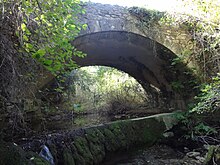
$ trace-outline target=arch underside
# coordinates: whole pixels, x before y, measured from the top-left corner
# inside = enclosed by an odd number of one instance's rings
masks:
[[[171,84],[175,80],[179,77],[179,71],[176,75],[171,68],[172,59],[176,58],[176,55],[168,49],[155,41],[150,39],[133,33],[121,31],[107,31],[105,32],[100,32],[88,34],[79,37],[75,39],[72,43],[77,49],[83,51],[88,55],[84,58],[79,58],[74,56],[73,59],[81,66],[87,66],[100,65],[114,67],[127,73],[133,77],[144,87],[146,91],[150,92],[157,103],[156,105],[162,107],[166,104],[166,108],[176,108],[181,109],[185,108],[184,101],[181,97],[179,93],[173,91]],[[179,103],[174,103],[176,98]],[[154,88],[151,86],[158,88],[160,92]],[[175,105],[180,104],[182,105]]]

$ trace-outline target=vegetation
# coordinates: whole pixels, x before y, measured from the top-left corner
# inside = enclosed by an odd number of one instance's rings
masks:
[[[100,110],[104,111],[108,111],[108,113],[122,113],[127,111],[136,109],[142,107],[142,108],[146,107],[147,103],[149,102],[148,97],[146,93],[142,87],[136,80],[125,73],[121,72],[116,69],[107,67],[99,66],[92,67],[84,67],[79,69],[73,73],[72,80],[70,80],[70,88],[68,92],[68,96],[72,104],[75,103],[70,107],[73,107],[75,112],[85,112],[86,109],[89,112]]]
[[[196,69],[196,73],[200,78],[203,82],[211,81],[211,77],[216,76],[216,73],[220,72],[220,45],[219,47],[220,39],[220,33],[219,29],[220,21],[220,6],[218,0],[195,0],[191,1],[187,0],[181,3],[185,6],[181,6],[172,13],[168,13],[165,17],[162,18],[162,23],[167,23],[173,26],[177,26],[184,27],[188,30],[191,35],[194,44],[194,48],[191,50],[188,48],[182,52],[181,56],[180,54],[181,59],[188,63],[193,63],[193,67]],[[181,12],[180,14],[179,9]]]
[[[30,1],[22,0],[0,0],[0,8],[1,46],[0,59],[1,63],[0,66],[1,86],[0,93],[1,95],[0,102],[7,102],[19,104],[23,101],[21,97],[35,97],[36,91],[34,86],[39,86],[41,80],[37,79],[38,75],[43,78],[41,73],[47,70],[54,75],[59,78],[68,73],[77,66],[75,62],[72,59],[73,54],[80,57],[84,57],[86,55],[80,51],[78,51],[69,43],[77,36],[81,29],[86,28],[86,25],[81,25],[77,19],[78,15],[85,13],[80,4],[80,0],[68,0],[64,1],[60,0],[47,0],[49,1],[37,0]],[[47,69],[45,69],[39,65],[39,61]],[[18,110],[20,106],[16,105]]]
[[[197,97],[195,98],[199,101],[196,105],[191,111],[192,112],[196,112],[200,114],[205,114],[219,112],[220,110],[220,74],[217,74],[217,76],[213,78],[213,82],[209,84],[204,85],[204,87],[202,87],[200,95]]]
[[[1,23],[2,27],[5,21],[9,21],[12,25],[18,40],[18,45],[14,45],[23,52],[29,54],[40,62],[50,71],[56,75],[60,74],[65,72],[67,68],[71,70],[77,66],[72,59],[73,50],[75,55],[82,57],[85,55],[83,53],[74,49],[70,42],[76,37],[82,28],[86,29],[86,25],[82,25],[77,22],[77,15],[85,12],[79,4],[81,2],[78,0],[68,0],[64,1],[60,0],[50,0],[46,1],[40,0],[29,1],[23,0],[1,0]]]
[[[185,127],[184,126],[184,130],[187,132],[186,133],[183,137],[189,138],[198,142],[200,141],[200,142],[208,144],[214,144],[218,142],[220,137],[219,130],[220,132],[219,122],[220,122],[219,118],[220,112],[220,78],[218,73],[218,76],[214,78],[212,83],[204,85],[201,89],[201,90],[200,94],[196,97],[196,103],[190,107],[189,111],[177,113],[177,117]]]
[[[75,49],[70,42],[77,36],[81,29],[87,28],[78,22],[78,14],[84,14],[85,12],[81,5],[79,0],[45,0],[0,0],[0,78],[0,102],[1,116],[3,123],[8,123],[10,128],[5,131],[9,131],[11,128],[13,134],[15,129],[19,132],[27,132],[24,106],[30,102],[34,103],[37,102],[36,90],[40,84],[41,81],[45,78],[43,73],[48,71],[54,75],[62,81],[63,75],[67,74],[78,65],[72,60],[73,54],[80,57],[84,57],[85,54]],[[34,109],[35,112],[40,114],[41,108]],[[39,63],[43,64],[43,68]]]
[[[218,0],[194,0],[192,1],[183,1],[184,6],[180,7],[187,9],[182,13],[178,13],[178,11],[175,11],[172,13],[167,14],[166,19],[165,16],[162,20],[163,23],[167,23],[172,26],[178,26],[185,27],[186,31],[187,29],[191,35],[194,46],[193,51],[188,48],[180,55],[179,59],[183,60],[187,63],[192,62],[196,70],[196,74],[200,79],[202,83],[199,87],[201,89],[199,95],[195,97],[195,103],[189,107],[189,112],[182,112],[177,114],[177,119],[178,117],[183,125],[182,129],[185,131],[184,137],[204,144],[215,144],[219,143],[220,135],[219,121],[220,109],[220,39],[220,33],[219,29],[220,25],[219,19],[220,21],[220,6]]]

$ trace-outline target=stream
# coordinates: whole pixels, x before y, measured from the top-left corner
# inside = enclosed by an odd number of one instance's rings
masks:
[[[41,122],[35,122],[35,123],[31,125],[32,130],[33,130],[38,134],[39,132],[39,134],[43,132],[54,132],[68,130],[72,130],[81,128],[88,127],[96,125],[108,123],[112,121],[128,119],[136,118],[140,117],[144,117],[152,115],[155,115],[153,114],[144,113],[138,114],[134,114],[130,115],[126,114],[112,115],[102,115],[98,113],[89,113],[85,114],[78,114],[74,116],[75,115],[68,114],[64,116],[56,115],[48,117],[45,121]]]
[[[163,144],[162,145],[158,144],[153,145],[155,146],[149,147],[143,147],[121,152],[109,154],[105,159],[100,165],[198,165],[202,164],[202,161],[195,158],[191,158],[186,156],[186,154],[179,150]],[[60,121],[55,124],[54,123],[48,124],[48,125],[47,129],[56,131],[62,129],[62,130],[67,129],[65,130],[71,129],[75,129],[95,125],[107,123],[111,121],[118,120],[115,118],[104,116],[102,116],[98,114],[88,114],[86,115],[78,116],[72,120],[70,120]]]
[[[145,147],[139,148],[135,146],[135,147],[123,152],[114,153],[108,154],[104,161],[99,165],[198,165],[202,164],[201,160],[195,158],[187,157],[185,153],[181,151],[177,148],[173,148],[165,144],[156,144],[150,147]],[[94,113],[92,114],[80,115],[76,116],[67,118],[61,118],[58,116],[54,116],[47,120],[46,124],[42,123],[37,125],[33,127],[37,134],[41,133],[46,135],[47,134],[61,132],[66,130],[70,130],[88,127],[101,124],[107,123],[117,119],[108,116],[104,116]],[[23,140],[16,141],[21,144],[26,142],[30,138],[23,138]]]

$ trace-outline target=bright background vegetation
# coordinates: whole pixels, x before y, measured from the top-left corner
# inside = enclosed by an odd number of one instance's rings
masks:
[[[71,99],[72,106],[76,111],[89,112],[95,112],[100,111],[105,112],[110,111],[114,113],[122,113],[131,110],[135,110],[146,107],[149,100],[148,96],[141,85],[132,77],[125,73],[113,68],[102,66],[91,66],[89,67],[84,67],[76,70],[72,73],[72,77],[70,81],[70,86],[68,90],[68,95]]]

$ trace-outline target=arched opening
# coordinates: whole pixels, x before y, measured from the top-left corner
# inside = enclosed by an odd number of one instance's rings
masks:
[[[68,98],[64,109],[69,109],[76,114],[93,114],[100,117],[108,117],[109,120],[114,120],[124,118],[131,118],[150,115],[160,113],[160,111],[156,105],[158,104],[153,99],[154,94],[151,93],[151,91],[146,91],[139,82],[128,74],[115,68],[102,66],[89,66],[85,67],[82,67],[76,70],[72,71],[68,80],[66,92],[68,94]],[[151,86],[157,93],[159,96],[160,91],[157,87]]]
[[[147,105],[140,107],[147,113],[152,113],[150,114],[170,112],[177,110],[184,110],[188,101],[191,99],[194,94],[192,89],[195,84],[191,84],[190,80],[194,79],[188,71],[189,71],[185,65],[179,62],[173,65],[173,61],[177,56],[164,46],[150,39],[133,33],[121,31],[109,31],[105,32],[101,32],[84,35],[75,39],[72,43],[78,50],[85,52],[87,56],[83,58],[73,56],[73,60],[81,67],[96,66],[108,66],[124,72],[128,74],[136,80],[143,88],[147,94],[148,100],[144,100]],[[68,116],[72,116],[74,120],[69,121],[74,125],[70,126],[75,127],[75,123],[79,123],[78,126],[85,126],[85,116],[88,120],[89,125],[98,124],[92,122],[99,120],[96,115],[94,116],[84,115],[82,118],[74,116],[75,114],[70,115],[67,113]],[[81,111],[77,104],[81,103],[74,100],[68,106],[74,110]],[[52,89],[56,88],[52,82],[47,89]],[[124,109],[138,111],[137,107],[132,108],[128,107]],[[57,104],[61,100],[56,100],[57,96],[51,98],[55,98],[54,103]],[[54,130],[54,121],[51,125],[51,130]],[[65,84],[65,88],[71,87],[69,84]],[[112,113],[116,112],[114,108],[111,107]],[[62,128],[62,127],[58,127],[57,123],[55,129]],[[89,111],[91,107],[84,107]],[[66,120],[68,127],[70,122]],[[65,107],[61,110],[65,111]],[[102,119],[99,123],[103,123]],[[95,102],[96,98],[92,100]],[[93,121],[90,119],[96,119]],[[63,121],[61,126],[63,126]]]
[[[186,66],[181,63],[177,65],[173,65],[173,61],[177,56],[167,48],[153,40],[133,33],[122,31],[108,31],[104,32],[100,32],[83,35],[75,39],[72,43],[78,50],[81,50],[88,55],[84,58],[72,57],[81,66],[87,66],[100,65],[114,67],[127,73],[136,79],[143,87],[147,91],[151,91],[150,93],[154,94],[153,100],[157,103],[156,107],[166,112],[176,110],[184,110],[186,107],[186,102],[190,100],[193,94],[192,87],[188,80],[193,78],[186,74],[187,70]],[[160,90],[161,94],[159,97],[156,89]]]
[[[77,69],[73,70],[64,83],[59,84],[55,79],[42,90],[43,97],[40,98],[47,103],[49,99],[50,104],[42,111],[47,111],[46,115],[50,114],[50,116],[44,127],[40,126],[40,129],[53,130],[59,130],[72,128],[76,129],[77,128],[105,123],[116,120],[135,118],[152,115],[165,112],[164,109],[159,107],[158,104],[162,105],[163,100],[158,100],[161,96],[161,90],[153,85],[150,85],[145,89],[141,83],[127,73],[113,67],[109,67],[97,65],[91,66],[80,67]],[[60,92],[56,90],[61,85],[63,90],[61,96],[56,95]],[[153,99],[157,96],[157,100]]]

